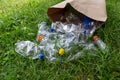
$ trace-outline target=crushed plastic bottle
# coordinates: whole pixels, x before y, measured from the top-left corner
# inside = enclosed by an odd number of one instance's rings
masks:
[[[19,42],[18,42],[14,45],[16,46],[15,51],[20,54],[24,56],[27,56],[33,59],[39,58],[38,57],[38,53],[40,52],[40,48],[39,50],[38,46],[36,46],[33,42],[27,41],[21,41]]]
[[[93,39],[94,40],[96,45],[102,50],[105,50],[106,49],[106,45],[98,36],[94,36]]]
[[[94,25],[91,31],[90,29],[89,36],[90,37],[92,37],[96,29],[96,27]]]
[[[40,22],[42,23],[38,24],[38,31],[41,31],[48,30],[48,27],[46,22]]]
[[[84,54],[85,51],[90,51],[91,50],[96,51],[97,49],[94,45],[93,43],[88,43],[90,44],[86,44],[88,45],[81,51],[73,55],[68,56],[68,61],[70,61],[74,60],[78,58],[83,54]]]
[[[23,56],[26,56],[30,58],[35,59],[40,58],[42,61],[44,59],[44,55],[45,55],[46,58],[50,61],[52,61],[56,59],[56,54],[57,52],[54,48],[53,50],[54,45],[49,45],[49,47],[42,46],[38,46],[33,43],[34,42],[26,41],[21,41],[15,44],[15,47],[16,45],[15,51]],[[42,53],[43,53],[43,54],[39,54]]]
[[[57,33],[65,33],[63,28],[64,26],[65,25],[60,22],[54,22],[56,23],[52,23],[52,28],[56,30]]]
[[[38,24],[38,28],[37,39],[38,42],[41,42],[43,39],[45,37],[49,34],[48,31],[49,28],[48,27],[46,24],[46,22],[40,22],[42,23]]]
[[[83,30],[80,36],[80,43],[85,43],[87,39],[87,30]]]
[[[56,56],[57,50],[51,47],[46,47],[46,49],[44,51],[45,55],[48,60],[48,61],[52,62],[52,61],[56,60]]]

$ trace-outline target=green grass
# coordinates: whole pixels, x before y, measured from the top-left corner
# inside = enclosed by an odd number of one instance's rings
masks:
[[[19,40],[29,40],[35,42],[37,31],[37,24],[42,21],[46,21],[49,26],[50,22],[47,16],[47,9],[51,6],[64,0],[0,0],[0,80],[120,80],[120,1],[118,0],[107,0],[107,5],[108,19],[104,25],[98,30],[97,30],[96,34],[100,36],[102,40],[106,43],[110,50],[108,53],[97,52],[95,56],[84,55],[78,60],[71,62],[59,64],[60,63],[52,64],[48,64],[46,61],[34,60],[29,59],[20,55],[14,51],[15,47],[14,44]]]

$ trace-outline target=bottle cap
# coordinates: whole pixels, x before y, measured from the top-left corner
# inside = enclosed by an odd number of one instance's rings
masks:
[[[88,32],[85,30],[83,30],[83,33],[86,34]]]
[[[90,22],[91,24],[91,19],[89,17],[85,16],[84,21],[85,29],[90,29],[91,27]]]
[[[95,41],[99,39],[99,37],[98,36],[94,36],[93,39]]]
[[[54,29],[52,28],[50,28],[50,32],[54,32]]]
[[[44,54],[40,53],[39,55],[39,59],[42,60],[44,59]]]
[[[41,35],[39,36],[38,37],[38,41],[42,41],[44,37]]]
[[[63,55],[65,51],[63,48],[60,48],[58,53],[61,55]]]

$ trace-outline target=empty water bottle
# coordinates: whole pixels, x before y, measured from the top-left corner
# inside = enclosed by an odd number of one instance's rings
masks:
[[[38,24],[38,28],[37,39],[38,42],[42,41],[45,36],[48,35],[48,29],[49,29],[47,25],[46,26],[46,22],[40,22],[42,23]]]
[[[96,45],[102,50],[105,50],[106,49],[106,45],[98,36],[94,36],[93,39],[94,40]]]
[[[79,38],[79,42],[81,43],[85,43],[87,38],[87,30],[81,30],[81,32]]]
[[[15,51],[23,56],[27,56],[33,59],[39,58],[38,57],[38,56],[42,49],[43,51],[44,47],[39,47],[32,42],[28,41],[21,41],[19,42],[18,42],[14,45],[16,46]]]
[[[46,22],[40,22],[42,23],[38,24],[38,31],[42,31],[47,29],[48,27],[46,24]]]
[[[93,26],[92,30],[90,30],[89,35],[89,37],[92,37],[96,29],[96,26]]]
[[[84,54],[85,51],[90,51],[91,50],[96,51],[97,50],[93,43],[88,43],[90,44],[87,44],[85,48],[81,51],[73,55],[68,56],[68,61],[70,61],[78,58],[83,54]]]
[[[64,24],[60,22],[56,22],[51,25],[55,25],[53,26],[52,26],[54,30],[55,28],[56,32],[60,33],[58,32],[63,33],[65,33],[63,28],[64,26]]]
[[[53,45],[49,45],[45,47],[44,52],[45,55],[49,62],[50,61],[52,62],[57,59],[56,56],[57,51],[58,50],[54,49],[54,43]]]

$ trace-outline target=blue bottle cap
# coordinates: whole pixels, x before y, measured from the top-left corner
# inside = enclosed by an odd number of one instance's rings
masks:
[[[88,32],[85,30],[83,30],[83,33],[86,34]]]
[[[54,28],[50,28],[50,32],[54,32]]]
[[[42,60],[44,59],[44,54],[40,53],[42,54],[39,54],[39,59]]]
[[[89,17],[85,17],[84,21],[85,29],[90,29],[91,25],[90,26],[91,20]]]

